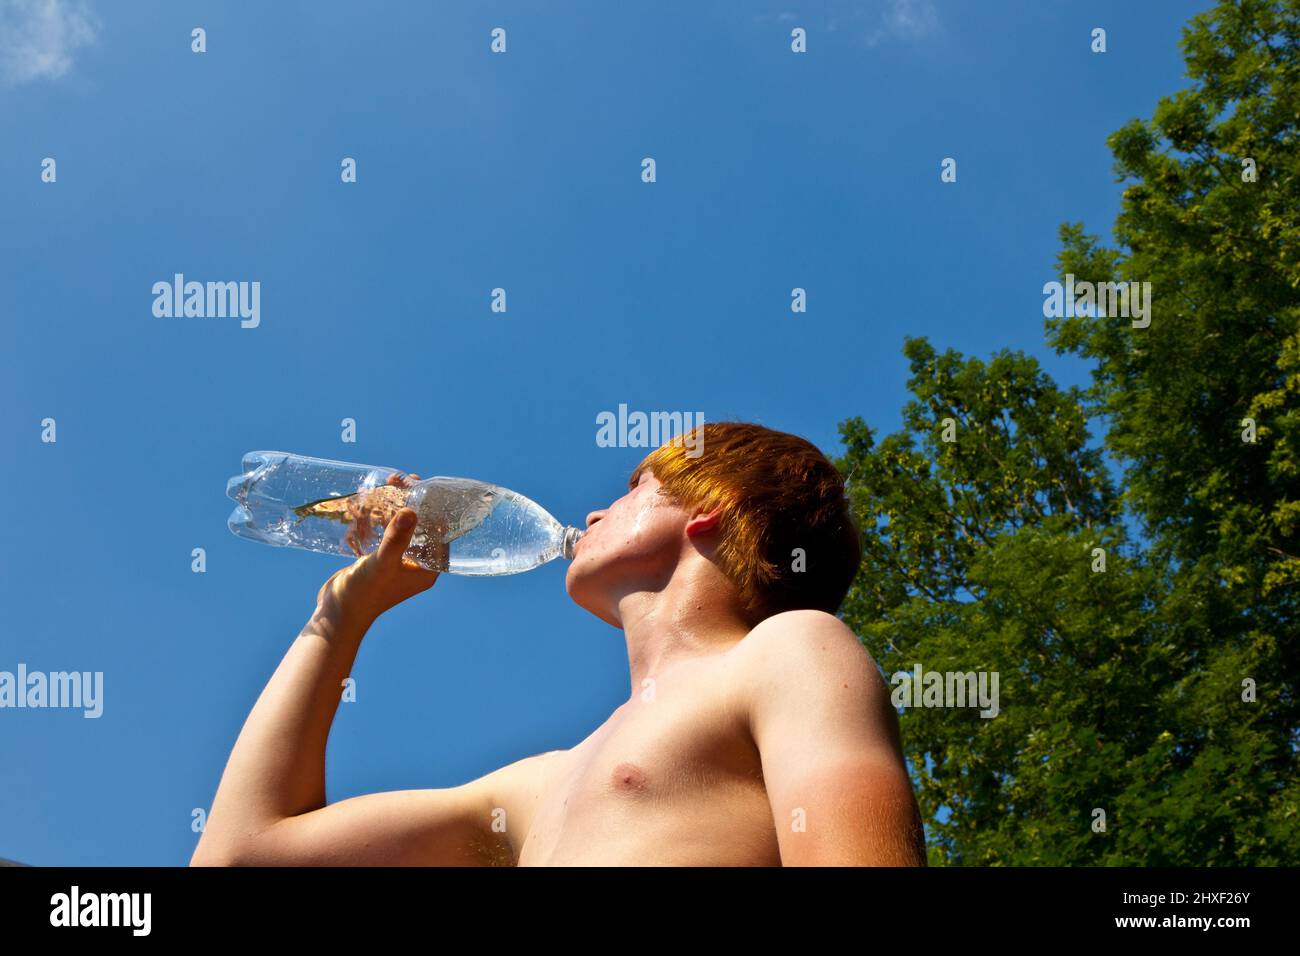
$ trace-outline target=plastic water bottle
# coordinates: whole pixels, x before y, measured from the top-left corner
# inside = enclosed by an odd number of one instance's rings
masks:
[[[229,479],[226,494],[237,503],[227,525],[238,536],[273,545],[354,556],[376,551],[386,524],[405,506],[419,515],[406,555],[428,569],[466,575],[501,575],[527,571],[561,556],[571,559],[583,529],[564,526],[534,502],[514,492],[486,482],[443,476],[413,481],[395,469],[328,460],[274,451],[252,451],[242,458],[243,473]]]

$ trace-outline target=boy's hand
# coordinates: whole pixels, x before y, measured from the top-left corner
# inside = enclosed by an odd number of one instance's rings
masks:
[[[417,521],[415,510],[403,507],[386,526],[380,545],[374,552],[361,557],[348,567],[339,570],[324,583],[317,596],[317,613],[367,625],[384,612],[402,601],[431,587],[440,573],[426,569],[405,556]]]

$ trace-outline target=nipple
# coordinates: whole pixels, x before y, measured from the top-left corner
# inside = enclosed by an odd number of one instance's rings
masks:
[[[644,790],[648,784],[648,779],[646,775],[636,764],[629,762],[624,762],[615,767],[611,779],[615,790],[639,792]]]

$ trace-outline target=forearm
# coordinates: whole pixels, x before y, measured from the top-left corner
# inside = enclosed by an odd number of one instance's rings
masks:
[[[359,646],[369,626],[370,620],[346,620],[318,609],[291,646],[250,712],[227,762],[204,832],[204,842],[220,844],[235,839],[248,839],[280,820],[319,808],[325,805],[325,754],[329,731],[340,700],[342,682],[351,672]]]

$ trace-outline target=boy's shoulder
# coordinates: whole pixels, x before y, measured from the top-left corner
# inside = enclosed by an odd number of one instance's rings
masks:
[[[771,709],[776,701],[787,707],[797,707],[814,700],[838,699],[851,709],[875,709],[882,696],[887,699],[887,690],[876,662],[857,635],[839,618],[824,611],[810,609],[781,612],[759,622],[735,648],[735,671],[739,690],[752,717],[758,710]]]
[[[774,663],[827,655],[838,660],[846,659],[863,663],[874,663],[873,659],[855,632],[836,616],[821,610],[800,609],[777,613],[760,621],[738,645],[739,655],[758,663]]]

